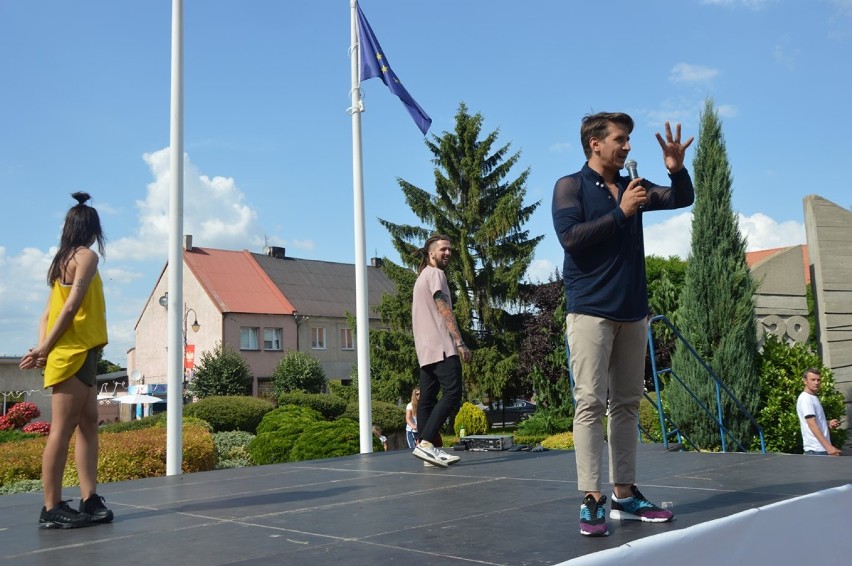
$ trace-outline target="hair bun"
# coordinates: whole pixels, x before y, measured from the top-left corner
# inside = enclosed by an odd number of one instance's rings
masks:
[[[76,192],[71,195],[74,199],[78,201],[78,204],[83,204],[90,200],[91,198],[89,194],[85,192]]]

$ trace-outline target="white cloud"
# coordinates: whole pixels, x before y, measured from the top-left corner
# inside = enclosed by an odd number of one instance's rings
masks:
[[[741,234],[746,240],[748,252],[803,244],[806,240],[804,223],[792,221],[779,222],[762,213],[756,213],[750,216],[738,214],[738,223]],[[691,232],[692,212],[686,212],[670,218],[662,222],[644,226],[646,255],[656,255],[664,257],[676,255],[684,259],[688,257],[691,245]]]
[[[747,251],[763,250],[802,244],[806,243],[805,225],[794,221],[779,222],[762,213],[756,213],[750,216],[738,215],[740,231],[747,241]]]
[[[315,249],[315,242],[312,240],[294,239],[290,241],[289,245],[296,249],[311,251]]]
[[[718,69],[714,69],[698,65],[693,65],[686,63],[677,63],[672,68],[669,76],[669,80],[674,83],[695,83],[699,82],[704,83],[708,82],[715,78],[719,73]]]
[[[690,251],[692,212],[684,212],[658,223],[644,226],[645,246],[645,255],[654,255],[665,257],[676,255],[683,259],[687,258]]]
[[[201,173],[186,154],[184,160],[184,234],[192,234],[194,244],[199,246],[226,249],[260,249],[263,244],[263,231],[257,221],[257,211],[245,202],[245,196],[233,178],[220,176],[210,177]],[[140,260],[160,258],[164,259],[168,256],[170,189],[170,157],[169,148],[165,148],[142,156],[155,179],[148,185],[145,199],[136,203],[139,223],[136,234],[112,242],[110,248],[110,258]]]
[[[568,142],[559,142],[552,144],[549,148],[550,152],[561,153],[566,153],[571,151],[574,147],[572,143]]]
[[[536,259],[531,262],[527,270],[526,276],[526,280],[531,283],[541,283],[548,282],[553,276],[558,268],[552,261],[545,259]]]

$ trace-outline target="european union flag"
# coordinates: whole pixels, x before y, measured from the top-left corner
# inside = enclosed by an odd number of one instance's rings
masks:
[[[425,135],[430,127],[432,120],[410,95],[391,68],[378,42],[358,3],[357,8],[360,45],[360,69],[361,81],[378,76],[386,84],[392,93],[398,96],[421,131]]]

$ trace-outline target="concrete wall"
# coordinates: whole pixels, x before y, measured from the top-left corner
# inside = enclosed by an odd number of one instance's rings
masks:
[[[808,311],[802,257],[802,245],[791,247],[771,256],[752,266],[751,272],[758,285],[758,290],[755,296],[755,311],[758,324],[758,337],[761,343],[766,334],[773,334],[790,343],[806,343],[810,332],[810,325],[807,319]]]
[[[846,401],[846,420],[847,426],[852,416],[852,212],[816,195],[808,195],[804,200],[805,222],[809,253],[812,284],[814,288],[815,312],[820,352],[824,365],[832,369],[837,388],[844,394]],[[851,440],[844,448],[849,449],[852,444]]]

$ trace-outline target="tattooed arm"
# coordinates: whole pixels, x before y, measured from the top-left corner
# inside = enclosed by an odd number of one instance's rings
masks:
[[[464,362],[469,362],[472,356],[471,352],[464,342],[462,338],[454,315],[450,306],[449,297],[441,291],[437,291],[434,295],[434,298],[438,311],[444,319],[445,324],[451,335],[457,348],[459,355]]]

